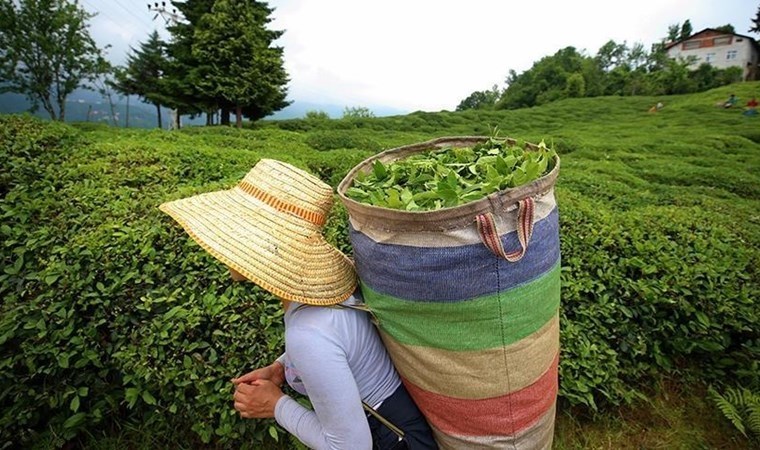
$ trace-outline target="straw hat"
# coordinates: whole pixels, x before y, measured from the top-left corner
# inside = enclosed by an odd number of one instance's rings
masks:
[[[353,265],[348,258],[324,239],[322,229],[332,205],[333,192],[331,187],[312,175],[288,164],[273,160],[261,159],[238,185],[231,189],[207,193],[162,204],[159,208],[180,223],[191,237],[207,251],[226,265],[273,294],[284,299],[312,305],[329,305],[342,302],[352,294],[357,284],[357,279]]]

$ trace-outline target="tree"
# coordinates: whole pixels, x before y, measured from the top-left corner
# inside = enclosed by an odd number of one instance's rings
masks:
[[[755,17],[751,19],[753,26],[747,31],[750,32],[760,33],[760,6],[759,6],[757,11]]]
[[[125,95],[138,95],[147,102],[155,105],[157,113],[157,127],[162,129],[161,105],[170,101],[165,93],[162,78],[168,64],[165,48],[165,43],[161,40],[157,31],[153,31],[146,42],[140,44],[139,50],[133,48],[127,58],[126,66],[116,72],[116,78],[115,89]]]
[[[568,78],[566,88],[566,93],[567,97],[572,98],[579,98],[585,96],[585,81],[581,73],[574,73]]]
[[[320,110],[310,110],[305,113],[304,119],[308,121],[325,121],[330,120],[330,116],[327,112]]]
[[[229,124],[229,111],[230,105],[218,95],[212,95],[202,91],[200,85],[204,77],[210,71],[209,62],[198,59],[193,55],[192,48],[195,41],[194,33],[204,15],[211,13],[215,0],[187,0],[182,2],[173,1],[172,5],[181,12],[184,19],[180,21],[172,22],[168,28],[172,38],[166,46],[166,52],[169,60],[164,77],[163,88],[165,93],[170,101],[170,106],[177,109],[182,114],[194,114],[202,112],[207,112],[207,124],[211,122],[211,115],[222,107],[221,124]]]
[[[343,119],[369,118],[375,117],[374,113],[368,108],[359,106],[357,107],[345,107],[343,113]]]
[[[678,40],[680,34],[680,30],[681,28],[679,23],[669,25],[667,35],[666,42],[674,42]]]
[[[600,67],[603,71],[607,72],[613,69],[623,62],[628,50],[626,43],[618,44],[614,41],[610,40],[601,47],[597,53],[596,58]]]
[[[461,111],[469,109],[492,109],[500,98],[501,92],[496,84],[490,90],[480,91],[476,91],[471,94],[466,99],[462,100],[456,108],[457,111]]]
[[[497,104],[497,108],[508,109],[513,109],[544,104],[567,97],[567,81],[571,74],[584,72],[584,57],[573,47],[567,47],[560,50],[553,55],[545,57],[537,62],[528,70],[519,75],[512,71],[506,81],[508,86]]]
[[[665,66],[663,70],[659,71],[654,75],[657,81],[659,88],[658,94],[672,95],[675,94],[683,94],[695,91],[695,83],[690,77],[690,72],[689,67],[695,61],[691,58],[682,59],[684,58],[674,59],[668,58],[665,62]]]
[[[734,26],[730,24],[726,24],[715,28],[717,31],[727,34],[736,34]]]
[[[32,102],[32,110],[37,110],[41,104],[53,120],[65,121],[66,98],[77,88],[88,87],[87,82],[108,71],[109,67],[87,29],[87,22],[92,16],[79,7],[78,3],[64,0],[0,0],[0,78],[2,82],[0,92],[15,92],[23,94]]]
[[[693,28],[690,22],[691,21],[687,19],[682,25],[680,31],[679,40],[684,40],[688,38],[692,35],[693,31]]]
[[[288,80],[284,67],[281,47],[272,47],[272,42],[281,36],[283,32],[266,29],[266,24],[271,21],[269,17],[273,10],[264,3],[245,0],[216,0],[210,13],[202,16],[194,32],[192,51],[193,57],[206,63],[204,77],[197,79],[200,90],[208,97],[217,96],[235,106],[236,126],[241,128],[243,114],[254,120],[264,117],[290,104],[285,100]]]

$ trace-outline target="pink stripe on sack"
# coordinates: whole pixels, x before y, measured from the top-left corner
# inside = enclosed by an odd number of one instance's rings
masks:
[[[509,436],[517,434],[533,425],[551,408],[555,401],[558,388],[558,353],[549,369],[532,384],[518,391],[501,396],[487,399],[473,400],[449,397],[428,392],[403,379],[404,383],[412,397],[431,425],[447,434],[465,436]]]

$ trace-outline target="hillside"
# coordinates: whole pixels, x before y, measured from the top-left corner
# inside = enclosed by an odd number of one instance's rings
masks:
[[[111,122],[109,105],[102,95],[96,92],[83,89],[78,89],[72,93],[67,102],[67,122],[84,122],[107,123]],[[342,118],[345,106],[327,103],[321,103],[293,100],[291,104],[270,116],[269,120],[293,119],[303,117],[310,111],[322,111],[334,118]],[[155,128],[157,124],[157,116],[155,107],[142,101],[136,96],[131,96],[130,100],[129,117],[129,126],[133,128]],[[4,93],[0,95],[0,114],[16,114],[26,112],[30,107],[30,103],[22,94]],[[127,111],[126,98],[114,94],[115,111],[118,118],[116,122],[121,127],[127,126],[125,120]],[[403,113],[398,109],[379,106],[375,105],[369,108],[376,117],[388,116]],[[205,116],[193,117],[186,115],[182,117],[182,125],[205,125]],[[165,129],[169,127],[170,115],[171,111],[167,108],[162,108],[162,116]],[[35,115],[43,119],[49,118],[49,114],[41,108]]]
[[[735,92],[741,104],[760,92],[760,83],[752,82],[685,96],[572,99],[525,110],[424,113],[368,119],[262,121],[249,129],[189,127],[178,132],[113,128],[93,123],[68,125],[0,115],[0,157],[9,162],[0,168],[2,264],[6,271],[0,276],[0,384],[9,388],[0,396],[0,445],[85,445],[96,448],[202,447],[287,448],[289,442],[271,422],[243,422],[230,412],[228,379],[245,369],[271,361],[281,351],[281,315],[258,287],[229,283],[227,271],[204,253],[156,208],[163,201],[233,185],[262,157],[281,159],[312,171],[334,186],[361,160],[384,149],[444,136],[489,134],[497,127],[501,135],[534,142],[543,140],[559,152],[562,164],[556,193],[559,206],[562,266],[560,405],[555,448],[706,448],[745,449],[757,444],[740,434],[705,397],[708,385],[720,392],[739,385],[758,392],[760,345],[760,116],[743,117],[742,108],[724,109],[714,105]],[[339,206],[325,229],[330,240],[349,253],[344,210]],[[659,100],[665,105],[661,112],[646,112]]]

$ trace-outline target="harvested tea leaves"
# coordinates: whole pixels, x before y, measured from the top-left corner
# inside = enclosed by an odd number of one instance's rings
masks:
[[[385,164],[376,159],[370,172],[359,172],[346,192],[346,196],[356,201],[376,206],[409,211],[424,211],[456,206],[481,199],[492,193],[526,184],[539,178],[552,169],[555,152],[547,147],[542,140],[535,150],[525,150],[517,145],[511,145],[504,140],[493,138],[472,147],[453,147],[416,154],[404,159]]]

